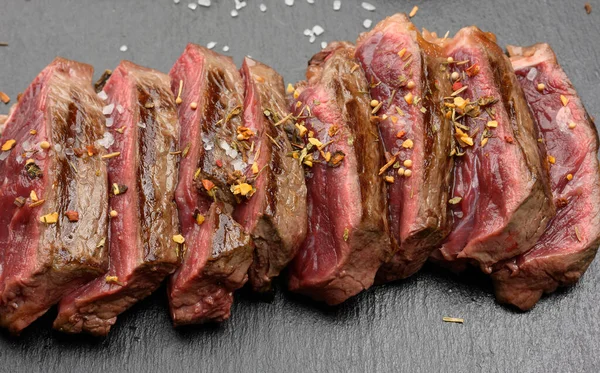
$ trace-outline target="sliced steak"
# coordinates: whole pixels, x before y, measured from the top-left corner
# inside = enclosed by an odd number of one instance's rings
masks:
[[[368,83],[362,71],[353,58],[355,50],[352,44],[335,42],[311,59],[307,74],[308,82],[298,83],[292,110],[298,121],[297,139],[305,146],[293,155],[306,165],[307,203],[309,220],[307,237],[290,267],[290,289],[331,304],[338,304],[372,285],[377,269],[391,257],[392,249],[388,232],[385,187],[383,179],[378,173],[379,167],[384,163],[382,151],[376,132],[376,127],[370,120],[371,109]]]
[[[179,142],[184,149],[180,163],[179,182],[176,191],[176,200],[179,211],[179,217],[185,242],[182,267],[171,277],[168,293],[174,325],[226,320],[229,316],[233,291],[243,286],[247,279],[247,273],[252,260],[253,245],[241,226],[230,217],[232,206],[222,203],[222,198],[229,201],[236,199],[231,191],[225,172],[235,162],[239,176],[243,177],[244,165],[242,148],[237,139],[237,129],[241,124],[241,97],[238,93],[237,81],[242,79],[230,59],[193,44],[189,44],[170,72],[172,80],[171,87],[177,98],[181,129]],[[237,150],[233,149],[231,143],[239,144]],[[235,90],[231,91],[231,82],[235,82]],[[198,185],[203,185],[204,191],[199,191]],[[230,147],[219,145],[220,140]]]
[[[106,167],[95,145],[105,132],[101,103],[92,88],[93,67],[78,62],[57,58],[39,74],[22,95],[8,119],[0,141],[2,145],[0,156],[0,208],[3,212],[0,216],[0,325],[17,334],[61,299],[63,295],[105,272],[108,265],[108,252],[106,244],[108,220],[108,200]]]
[[[449,156],[452,145],[452,127],[448,119],[442,114],[443,98],[451,93],[451,84],[440,68],[443,58],[441,48],[424,40],[405,14],[397,14],[382,21],[370,32],[362,35],[358,40],[356,55],[370,83],[370,94],[375,101],[373,112],[377,115],[379,130],[385,149],[391,156],[384,174],[395,178],[388,186],[389,218],[391,235],[399,249],[391,261],[382,266],[378,274],[378,281],[389,281],[408,277],[420,269],[434,249],[448,234],[452,223],[448,207],[448,197],[452,181],[453,158]]]
[[[110,266],[107,274],[89,283],[62,299],[60,303],[58,316],[53,327],[64,332],[76,333],[84,331],[96,335],[107,335],[118,315],[153,292],[167,275],[173,272],[179,264],[179,246],[172,238],[180,233],[174,194],[178,179],[178,155],[172,153],[178,149],[179,129],[175,100],[171,91],[170,77],[157,71],[141,67],[127,61],[122,61],[104,87],[107,98],[105,110],[108,114],[107,125],[116,142],[108,150],[119,155],[108,160],[108,173],[111,190],[109,204],[110,210],[119,213],[110,219]]]
[[[306,235],[307,227],[306,198],[306,189],[302,167],[296,160],[289,156],[293,149],[286,135],[285,126],[291,124],[291,114],[287,107],[283,81],[282,77],[270,67],[246,57],[242,69],[242,75],[245,81],[244,128],[239,135],[240,141],[251,144],[252,151],[248,151],[245,174],[248,180],[252,180],[256,191],[251,198],[236,207],[234,216],[251,235],[255,245],[254,260],[249,272],[249,281],[255,291],[268,291],[271,287],[271,279],[279,274],[294,257]]]
[[[595,127],[571,83],[558,63],[553,51],[547,44],[537,44],[527,48],[509,47],[511,61],[539,127],[542,139],[547,148],[550,167],[550,178],[557,214],[549,224],[547,229],[531,250],[506,263],[493,275],[497,298],[500,302],[512,304],[523,310],[531,309],[544,293],[552,292],[559,286],[571,285],[577,281],[586,270],[595,256],[600,240],[600,177],[597,157],[598,149],[598,135]]]
[[[499,261],[513,257],[530,249],[540,236],[555,213],[548,180],[546,163],[541,161],[545,156],[538,146],[538,135],[531,113],[509,61],[495,42],[493,35],[485,33],[475,27],[469,27],[460,30],[453,39],[445,43],[444,49],[449,61],[439,67],[447,73],[447,79],[453,80],[454,91],[446,103],[446,115],[453,119],[457,146],[451,153],[455,158],[454,187],[451,200],[455,222],[453,230],[441,247],[441,253],[445,259],[450,261],[463,258],[477,263],[485,273],[491,273],[491,266]]]

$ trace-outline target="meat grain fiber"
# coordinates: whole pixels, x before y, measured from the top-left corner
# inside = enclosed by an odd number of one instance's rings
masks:
[[[192,324],[213,321],[222,321],[228,318],[233,300],[233,291],[243,286],[247,279],[248,268],[252,262],[253,246],[243,227],[231,217],[232,206],[222,201],[236,202],[240,196],[233,194],[232,188],[243,176],[244,163],[242,153],[231,146],[237,139],[237,130],[242,124],[240,116],[242,112],[243,81],[231,59],[194,44],[189,44],[171,70],[171,88],[179,102],[178,111],[181,126],[180,141],[183,152],[180,164],[179,181],[176,191],[176,199],[182,231],[185,240],[182,266],[170,279],[168,293],[172,318],[175,325]]]
[[[307,73],[308,80],[297,85],[292,111],[299,121],[295,139],[306,147],[295,155],[307,166],[306,171],[308,218],[308,234],[290,268],[289,288],[330,304],[338,304],[372,285],[378,268],[390,258],[392,252],[387,223],[387,209],[383,177],[378,175],[378,170],[384,160],[375,125],[370,120],[370,98],[368,92],[369,87],[363,72],[354,60],[354,48],[353,44],[336,42],[331,44],[311,59]]]
[[[357,58],[364,70],[370,85],[370,92],[377,109],[378,127],[385,150],[395,157],[395,166],[387,168],[384,174],[396,178],[388,187],[389,219],[391,235],[398,251],[389,263],[384,264],[378,274],[378,281],[389,281],[408,277],[420,269],[434,249],[449,233],[452,221],[449,215],[448,202],[452,181],[453,157],[449,156],[453,142],[451,122],[443,114],[443,97],[451,95],[451,85],[446,75],[440,68],[445,60],[440,46],[425,41],[405,14],[397,14],[382,21],[371,31],[362,35],[357,42]]]
[[[508,59],[495,42],[495,37],[472,26],[460,30],[453,39],[441,42],[449,59],[443,67],[450,77],[457,75],[462,88],[455,89],[445,111],[453,118],[457,146],[453,152],[455,156],[454,187],[452,192],[454,224],[453,230],[441,247],[440,252],[447,261],[464,259],[477,263],[485,273],[490,273],[494,264],[526,252],[534,245],[555,213],[547,172],[544,153],[537,142],[538,132],[523,93]]]
[[[65,294],[105,272],[108,264],[107,239],[108,216],[107,171],[97,143],[105,131],[102,105],[92,88],[92,66],[61,58],[57,58],[40,73],[22,95],[9,117],[0,141],[4,146],[0,170],[0,180],[4,180],[0,189],[0,274],[0,325],[17,334],[45,312]],[[69,211],[78,213],[78,221],[71,221],[67,215]]]
[[[109,205],[118,215],[110,219],[109,237],[110,249],[110,264],[108,273],[78,289],[61,300],[54,328],[69,333],[86,332],[95,335],[107,335],[119,314],[150,294],[158,287],[164,278],[175,270],[180,262],[180,247],[172,238],[180,232],[174,195],[178,179],[178,155],[173,153],[178,149],[179,129],[175,99],[171,91],[170,78],[165,74],[136,65],[128,61],[122,61],[103,88],[107,96],[106,105],[114,108],[108,116],[109,130],[116,141],[107,151],[121,154],[108,160],[108,179],[111,187]]]
[[[253,162],[246,167],[245,174],[248,180],[252,180],[256,191],[251,198],[243,202],[235,208],[234,217],[252,237],[255,245],[254,259],[249,271],[249,280],[254,290],[261,292],[268,291],[271,287],[272,278],[278,275],[294,257],[307,233],[306,190],[303,170],[298,161],[289,156],[293,150],[286,133],[286,128],[293,127],[291,115],[287,107],[283,80],[281,76],[270,67],[246,57],[241,70],[245,83],[244,126],[249,130],[247,138],[242,136],[244,145],[251,144],[247,156]]]
[[[587,113],[572,84],[558,63],[555,54],[548,44],[537,44],[526,48],[509,46],[508,50],[518,79],[532,110],[548,153],[551,186],[557,212],[544,233],[531,250],[505,263],[493,275],[497,298],[500,302],[514,305],[523,310],[531,309],[544,293],[553,292],[557,287],[574,284],[582,276],[595,256],[600,240],[600,177],[597,156],[599,144],[596,127]]]

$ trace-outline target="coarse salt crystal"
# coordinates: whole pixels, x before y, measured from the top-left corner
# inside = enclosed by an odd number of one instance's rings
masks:
[[[0,152],[0,161],[2,161],[6,160],[11,153],[9,152]]]
[[[316,36],[320,36],[325,30],[319,25],[315,25],[312,29],[312,31]]]
[[[327,47],[328,43],[324,41],[322,42],[321,43],[321,48],[324,49]]]
[[[104,115],[108,115],[112,114],[113,111],[115,106],[114,103],[112,103],[108,105],[103,107],[102,111]]]
[[[363,26],[366,28],[370,28],[372,24],[372,20],[368,19],[365,19],[363,22]]]
[[[60,144],[56,144],[54,145],[54,149],[57,153],[58,152],[62,151],[62,146]]]
[[[123,114],[124,110],[124,107],[122,105],[118,104],[116,107],[117,110],[119,114]]]
[[[137,126],[140,128],[145,129],[147,128],[146,124],[143,122],[138,122]]]
[[[101,91],[96,95],[102,100],[106,100],[108,97],[106,93],[107,92]]]
[[[237,17],[238,15],[238,11],[234,9],[230,12],[231,17]]]
[[[361,7],[362,5],[362,8],[368,11],[374,11],[376,9],[375,6],[367,2],[362,2]]]
[[[69,156],[75,155],[74,154],[74,150],[72,148],[69,148],[65,149],[65,154]]]
[[[268,7],[264,4],[260,4],[259,7],[260,11],[262,12],[266,12],[267,8]]]
[[[175,4],[179,4],[180,2],[180,0],[173,0]]]
[[[114,119],[112,118],[107,118],[105,122],[106,127],[112,127],[114,122]]]
[[[222,48],[223,52],[228,52],[230,50],[229,46],[226,45]]]
[[[217,44],[217,42],[212,41],[208,43],[207,46],[208,49],[213,49]]]
[[[211,3],[211,0],[199,0],[197,1],[198,5],[205,7],[210,7]]]
[[[107,149],[114,144],[114,137],[110,132],[106,132],[103,134],[103,138],[96,141],[97,144]]]
[[[340,10],[341,6],[341,1],[339,0],[335,0],[333,3],[333,9],[336,11]]]
[[[193,10],[193,11],[197,9],[198,5],[199,4],[193,3],[189,3],[188,6],[189,9]]]
[[[303,32],[303,33],[305,36],[309,36],[313,34],[312,30],[308,29],[305,29]]]
[[[294,4],[294,0],[285,0],[285,4],[288,6],[293,6]]]
[[[231,149],[230,145],[224,140],[221,140],[219,143],[220,148],[226,151],[227,152]]]
[[[309,41],[310,43],[314,43],[315,39],[316,41],[316,37],[313,33],[313,35],[310,35]]]
[[[306,1],[310,4],[314,4],[315,2],[315,0],[308,0]]]
[[[248,2],[244,1],[235,0],[235,9],[238,10],[242,9],[242,8],[246,7],[247,3]]]
[[[128,49],[127,45],[123,45],[120,47],[120,51],[122,52],[126,52]]]
[[[536,77],[538,72],[536,68],[534,67],[532,67],[528,73],[526,77],[529,81],[533,81]]]

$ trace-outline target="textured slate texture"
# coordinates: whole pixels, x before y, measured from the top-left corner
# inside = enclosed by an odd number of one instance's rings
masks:
[[[259,302],[247,294],[240,294],[231,320],[223,325],[175,330],[171,327],[163,289],[122,316],[109,337],[103,340],[77,336],[66,336],[50,330],[54,310],[29,328],[19,339],[0,331],[0,371],[160,372],[164,371],[337,372],[403,371],[408,372],[600,372],[600,265],[596,261],[577,287],[545,298],[530,313],[518,313],[495,304],[489,282],[481,276],[459,279],[430,267],[406,282],[375,288],[337,308],[326,308],[280,290],[272,303]],[[235,2],[214,0],[211,8],[187,9],[188,0],[176,5],[170,0],[3,0],[0,6],[0,42],[8,42],[10,47],[0,47],[0,89],[14,98],[57,55],[94,64],[98,72],[115,67],[122,58],[167,72],[187,42],[218,41],[217,51],[226,43],[238,64],[246,53],[273,66],[291,82],[302,78],[307,61],[323,40],[355,39],[366,17],[375,22],[396,11],[409,12],[416,3],[421,8],[414,20],[418,26],[444,33],[474,23],[497,34],[500,43],[529,44],[540,41],[550,41],[592,115],[600,115],[600,2],[591,0],[594,11],[588,16],[583,9],[584,1],[539,0],[523,1],[497,0],[489,2],[481,0],[417,1],[368,0],[378,7],[374,13],[360,8],[360,1],[342,0],[342,10],[334,13],[331,0],[316,0],[314,6],[300,0],[291,9],[281,0],[263,0],[268,7],[266,14],[258,10],[259,1],[251,0],[235,19],[228,15]],[[327,31],[312,45],[302,31],[319,23]],[[442,316],[464,317],[465,325],[442,323]],[[120,45],[128,45],[128,52],[119,52]],[[7,113],[8,107],[0,106],[0,113]]]

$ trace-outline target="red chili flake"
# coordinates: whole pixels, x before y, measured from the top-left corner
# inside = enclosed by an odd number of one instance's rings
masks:
[[[65,215],[71,223],[72,222],[77,222],[79,219],[79,215],[77,211],[67,211],[65,214]]]
[[[96,147],[95,149],[94,145],[89,145],[86,147],[88,155],[91,156],[95,155],[97,152]]]
[[[511,144],[515,143],[514,142],[514,140],[512,136],[505,136],[505,141]]]
[[[203,187],[208,191],[209,191],[215,187],[214,183],[207,179],[203,179],[202,182]]]
[[[406,132],[402,130],[398,132],[396,136],[398,138],[402,138],[406,133]]]
[[[217,160],[216,163],[216,164],[219,168],[223,167],[223,164],[221,160]]]
[[[463,86],[463,84],[462,83],[457,81],[458,82],[453,83],[452,87],[452,91],[456,91],[462,88]]]
[[[475,64],[466,69],[467,75],[470,77],[476,76],[479,73],[480,69],[479,65],[477,64]]]

